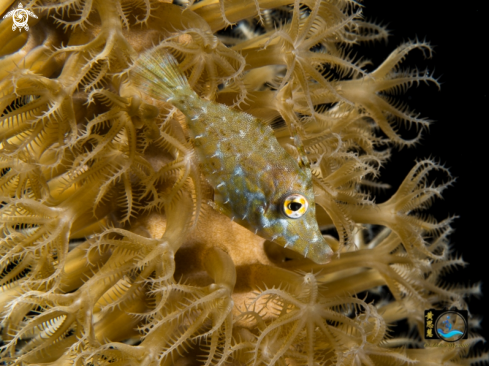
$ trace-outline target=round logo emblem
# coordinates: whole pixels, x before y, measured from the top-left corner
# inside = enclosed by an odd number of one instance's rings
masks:
[[[13,15],[13,21],[16,26],[20,28],[24,28],[25,25],[27,25],[28,17],[28,15],[26,11],[22,8],[15,10],[14,14]]]
[[[449,342],[453,342],[457,341],[463,337],[467,331],[468,327],[467,328],[466,320],[459,314],[455,312],[451,311],[446,311],[439,316],[436,322],[435,326],[435,330],[438,336],[445,341]]]
[[[18,28],[20,32],[23,28],[27,31],[29,30],[29,27],[27,23],[29,18],[29,16],[33,16],[34,18],[38,18],[33,12],[27,9],[24,9],[22,4],[20,3],[19,2],[18,8],[11,11],[6,14],[3,18],[4,19],[9,18],[7,17],[12,17],[13,22],[12,29],[14,31]]]

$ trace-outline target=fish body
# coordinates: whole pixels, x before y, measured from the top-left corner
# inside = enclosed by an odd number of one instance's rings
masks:
[[[246,113],[236,111],[224,105],[202,99],[191,89],[173,57],[163,51],[154,51],[142,55],[136,62],[131,72],[131,78],[145,93],[152,97],[166,100],[175,106],[186,116],[191,139],[203,174],[215,191],[215,205],[221,212],[262,237],[298,252],[318,263],[328,263],[333,252],[324,239],[316,221],[313,189],[310,169],[288,154],[278,142],[270,126]]]

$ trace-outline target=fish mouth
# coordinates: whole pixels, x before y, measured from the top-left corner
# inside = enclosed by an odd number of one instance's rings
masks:
[[[313,261],[318,264],[324,264],[330,262],[331,258],[334,253],[333,251],[324,238],[316,224],[310,224],[306,226],[300,223],[297,225],[288,225],[283,232],[279,233],[278,234],[275,226],[265,228],[261,227],[256,231],[260,231],[259,235],[283,247],[294,251]]]
[[[267,235],[268,239],[283,247],[298,253],[318,264],[324,264],[329,263],[334,252],[329,245],[319,230],[315,231],[309,235],[303,233],[301,235],[295,231],[289,231],[284,235],[279,237]]]
[[[317,230],[315,234],[308,238],[302,235],[298,234],[299,238],[295,244],[299,244],[296,246],[301,248],[304,255],[304,257],[308,258],[318,264],[324,264],[329,263],[334,252],[328,244],[319,230]],[[313,239],[314,236],[316,240]]]
[[[305,231],[299,230],[293,230],[297,240],[289,248],[304,255],[304,257],[309,259],[318,264],[324,264],[330,262],[331,258],[334,253],[330,246],[328,244],[319,230],[319,227],[314,229]]]
[[[330,246],[329,246],[321,234],[321,239],[319,243],[317,243],[310,245],[309,251],[304,255],[315,262],[319,264],[325,264],[331,261],[331,258],[334,253]]]

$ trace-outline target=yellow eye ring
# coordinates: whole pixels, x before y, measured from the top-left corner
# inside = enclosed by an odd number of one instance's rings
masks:
[[[286,216],[290,218],[299,218],[303,216],[306,212],[308,208],[308,202],[306,198],[302,195],[298,194],[293,194],[286,196],[283,202],[283,211]]]

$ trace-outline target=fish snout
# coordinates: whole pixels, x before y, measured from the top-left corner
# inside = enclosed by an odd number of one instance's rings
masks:
[[[306,248],[304,255],[318,264],[325,264],[330,262],[331,258],[334,253],[333,251],[326,241],[322,235],[320,235],[320,239],[315,242],[309,242]]]

